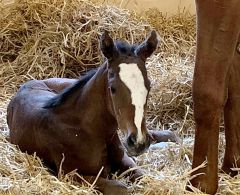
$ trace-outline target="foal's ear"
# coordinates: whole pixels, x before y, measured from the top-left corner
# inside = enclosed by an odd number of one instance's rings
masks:
[[[103,34],[101,35],[100,42],[100,47],[103,54],[108,60],[110,60],[114,57],[116,57],[117,53],[117,51],[114,44],[113,40],[110,36],[108,31],[105,30]]]
[[[159,42],[159,40],[158,36],[159,36],[155,30],[154,29],[144,42],[139,45],[135,50],[135,54],[145,60],[146,60],[146,58],[150,57],[152,54],[156,49]]]

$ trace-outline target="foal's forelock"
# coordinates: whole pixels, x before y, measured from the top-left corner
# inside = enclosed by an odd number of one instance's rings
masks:
[[[119,75],[121,80],[127,87],[130,91],[131,95],[131,100],[133,105],[135,109],[134,118],[134,122],[137,129],[137,142],[139,143],[143,141],[144,139],[141,129],[141,126],[144,115],[144,106],[146,102],[148,91],[144,83],[144,78],[142,73],[137,64],[133,63],[125,64],[127,63],[122,63],[118,66],[120,67]]]

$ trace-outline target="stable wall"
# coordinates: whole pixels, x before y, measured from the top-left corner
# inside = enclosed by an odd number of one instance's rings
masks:
[[[158,8],[161,12],[166,13],[170,15],[175,14],[180,10],[182,11],[184,9],[194,14],[195,12],[195,1],[193,0],[101,0],[103,1],[99,0],[97,1],[100,2],[110,4],[114,4],[127,9],[132,9],[138,12],[140,12],[146,10],[150,8]]]

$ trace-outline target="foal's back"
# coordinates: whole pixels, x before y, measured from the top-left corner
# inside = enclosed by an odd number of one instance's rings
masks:
[[[11,130],[10,135],[11,142],[19,145],[21,149],[25,150],[25,145],[28,145],[28,151],[30,147],[36,144],[30,143],[35,141],[35,136],[33,132],[35,128],[39,128],[40,126],[44,127],[51,116],[49,115],[48,110],[43,108],[46,102],[60,92],[65,88],[73,84],[77,80],[73,79],[66,79],[50,78],[52,79],[40,80],[33,80],[29,81],[22,85],[17,93],[10,102],[7,109],[7,121],[8,125]],[[31,148],[34,149],[34,147]]]

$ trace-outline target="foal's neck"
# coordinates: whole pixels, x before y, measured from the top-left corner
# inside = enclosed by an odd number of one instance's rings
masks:
[[[98,70],[92,78],[80,89],[72,95],[72,99],[65,105],[68,113],[71,117],[75,117],[79,119],[80,123],[79,125],[86,124],[90,127],[94,128],[95,127],[106,132],[108,128],[111,132],[112,131],[117,129],[117,124],[116,120],[110,111],[110,103],[111,103],[107,85],[107,64],[105,63],[100,66]]]

